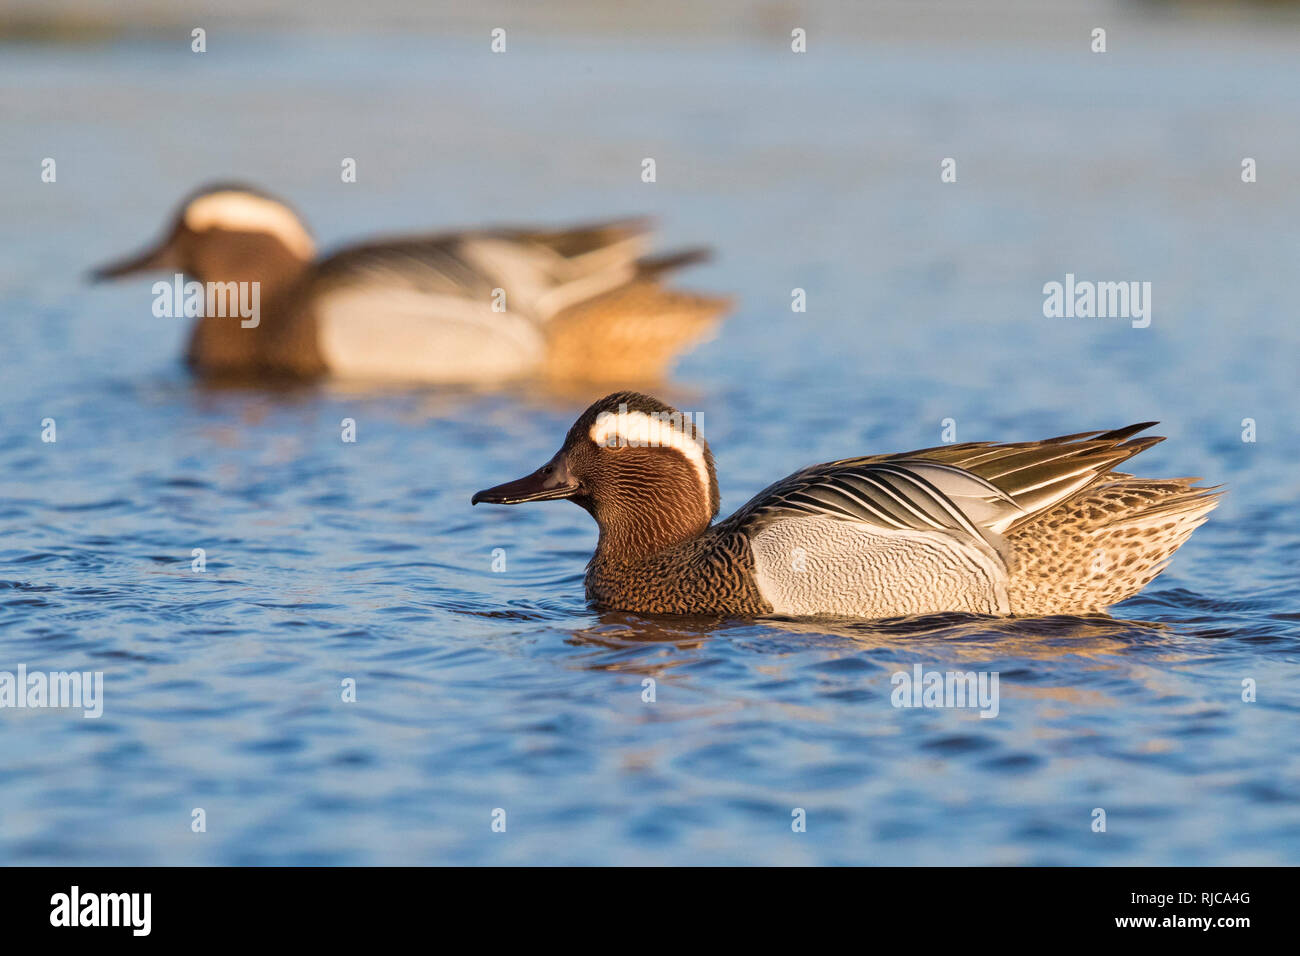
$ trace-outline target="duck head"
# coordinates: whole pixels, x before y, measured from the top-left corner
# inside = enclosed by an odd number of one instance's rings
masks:
[[[593,515],[600,529],[600,549],[630,558],[640,557],[698,535],[707,527],[719,509],[720,500],[713,456],[691,417],[655,398],[635,392],[617,392],[592,404],[571,428],[561,449],[543,466],[528,476],[475,493],[471,502],[506,504],[558,499],[572,500]]]
[[[315,243],[295,212],[280,200],[246,186],[215,185],[198,190],[183,202],[162,239],[141,252],[95,269],[90,277],[98,281],[149,272],[181,272],[203,282],[252,281],[273,282],[295,275],[315,258]]]

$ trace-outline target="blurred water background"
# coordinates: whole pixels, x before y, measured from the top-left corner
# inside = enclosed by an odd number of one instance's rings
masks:
[[[621,5],[271,4],[0,4],[0,169],[0,670],[103,670],[105,713],[0,710],[0,861],[8,863],[866,863],[1207,864],[1300,862],[1300,699],[1296,263],[1300,248],[1300,32],[1290,7],[1177,4],[754,3]],[[1105,618],[1002,621],[947,619],[842,625],[652,620],[588,610],[580,580],[596,536],[589,518],[568,504],[469,509],[471,493],[540,465],[595,392],[311,389],[216,391],[196,386],[178,366],[186,322],[152,317],[149,280],[88,287],[84,271],[155,236],[181,196],[209,179],[245,179],[290,199],[327,247],[364,236],[494,222],[556,222],[644,212],[659,217],[663,246],[709,242],[719,255],[685,281],[741,298],[718,338],[686,357],[662,396],[700,415],[718,461],[725,514],[773,480],[816,460],[937,444],[950,417],[960,440],[1025,439],[1158,418],[1168,440],[1132,463],[1145,475],[1203,475],[1231,492],[1155,585]],[[1000,673],[1000,715],[891,707],[891,673],[924,668]],[[1065,277],[1152,282],[1153,322],[1044,318],[1042,286]],[[789,29],[808,29],[808,53],[790,53]],[[489,53],[489,30],[507,29],[508,53]],[[1107,28],[1108,53],[1090,53],[1090,29]],[[939,183],[942,158],[957,158],[958,182]],[[340,182],[341,158],[357,159],[358,182]],[[192,27],[206,27],[207,53],[190,52]],[[57,158],[57,183],[40,182],[42,158]],[[657,159],[658,182],[640,182],[645,156]],[[1241,182],[1242,158],[1257,160],[1258,182]],[[508,811],[507,833],[490,831],[493,808]],[[808,312],[791,313],[793,288],[807,290]],[[792,808],[807,811],[807,833],[791,832]],[[340,420],[351,417],[359,440],[341,443]],[[57,443],[40,441],[44,418],[57,421]],[[339,699],[346,677],[357,680],[357,703]],[[191,549],[202,547],[208,571],[191,572]]]

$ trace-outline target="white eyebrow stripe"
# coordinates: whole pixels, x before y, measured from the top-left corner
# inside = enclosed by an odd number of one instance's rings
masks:
[[[621,444],[672,448],[683,454],[695,469],[705,493],[709,494],[711,488],[703,444],[680,428],[674,427],[673,421],[639,411],[620,411],[616,413],[603,411],[589,430],[589,438],[598,445],[609,445],[611,437]]]
[[[215,228],[237,231],[251,231],[268,233],[281,241],[297,256],[309,261],[315,257],[315,244],[297,217],[287,207],[276,201],[248,193],[230,190],[210,193],[193,200],[183,213],[185,225],[197,232]]]

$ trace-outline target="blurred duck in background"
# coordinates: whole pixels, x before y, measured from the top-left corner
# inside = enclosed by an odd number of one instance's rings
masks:
[[[731,304],[729,299],[666,288],[665,274],[708,257],[702,248],[658,257],[647,256],[651,223],[641,218],[555,229],[493,228],[357,244],[318,260],[314,241],[297,214],[281,200],[246,186],[222,185],[203,188],[184,201],[164,239],[142,253],[100,268],[91,275],[98,280],[149,272],[182,274],[206,287],[205,301],[221,305],[200,315],[187,347],[187,364],[203,377],[244,379],[333,377],[388,382],[490,384],[541,376],[564,382],[661,379],[676,356],[708,337]],[[243,318],[234,302],[243,295]]]

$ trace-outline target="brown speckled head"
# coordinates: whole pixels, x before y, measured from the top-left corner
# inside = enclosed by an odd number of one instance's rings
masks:
[[[636,559],[688,539],[705,530],[718,510],[720,501],[714,462],[706,441],[697,432],[692,417],[655,398],[637,392],[618,392],[607,396],[590,406],[571,428],[560,451],[546,466],[526,478],[477,493],[473,502],[513,503],[567,497],[590,512],[601,528],[599,551],[613,558]]]

